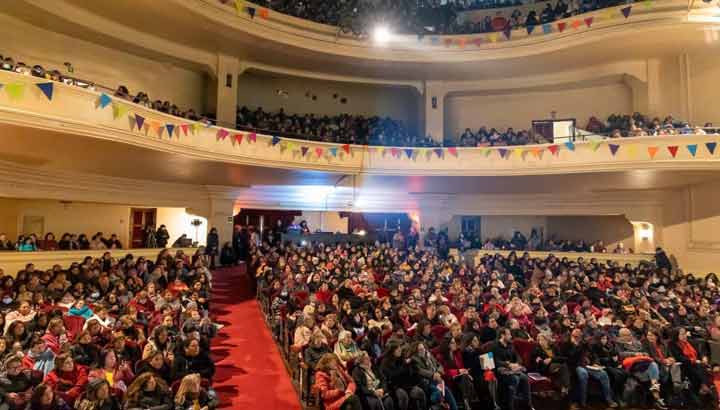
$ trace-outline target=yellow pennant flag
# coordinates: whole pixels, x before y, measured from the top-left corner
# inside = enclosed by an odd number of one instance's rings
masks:
[[[524,161],[524,149],[520,148],[515,148],[514,151],[515,155],[523,159]]]
[[[602,14],[602,18],[606,20],[610,20],[613,19],[617,10],[613,8],[609,9],[606,9]]]
[[[114,103],[113,106],[113,118],[116,119],[122,117],[127,114],[129,108],[125,105],[124,104]]]
[[[236,12],[239,16],[244,11],[245,3],[245,1],[243,0],[235,0],[234,2],[236,10]]]
[[[646,8],[650,8],[652,7],[654,2],[651,0],[644,0],[643,3],[643,4]]]
[[[489,36],[489,40],[492,44],[493,43],[497,42],[498,38],[498,37],[497,33],[491,33]]]
[[[627,155],[629,159],[635,159],[637,154],[637,146],[633,144],[629,144],[624,147]]]
[[[598,150],[603,141],[601,140],[595,140],[590,142],[591,148],[594,152]]]
[[[194,136],[201,128],[201,124],[197,123],[193,123],[191,129]]]
[[[377,151],[380,157],[383,157],[385,153],[385,151],[386,151],[384,147],[378,147]]]
[[[10,83],[5,85],[5,89],[10,99],[16,101],[23,99],[25,88],[25,84],[17,82],[18,83]]]

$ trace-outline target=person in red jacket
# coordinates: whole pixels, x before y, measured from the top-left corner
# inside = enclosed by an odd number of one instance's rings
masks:
[[[316,365],[315,382],[313,390],[319,392],[324,405],[324,410],[362,410],[362,405],[359,397],[355,394],[356,386],[353,380],[342,367],[338,365],[338,359],[334,354],[329,353],[322,356]]]
[[[51,319],[47,327],[47,331],[41,338],[45,341],[48,348],[53,351],[54,354],[58,355],[60,352],[62,344],[67,342],[67,338],[65,334],[65,329],[63,321],[61,318],[56,317],[56,318]]]
[[[76,401],[84,391],[85,387],[88,382],[88,378],[87,367],[75,364],[71,356],[65,352],[56,357],[55,362],[55,369],[46,376],[44,381],[47,385],[51,386],[55,394],[71,405]]]

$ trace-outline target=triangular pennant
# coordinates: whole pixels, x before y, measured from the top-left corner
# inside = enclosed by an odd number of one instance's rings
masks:
[[[620,145],[614,144],[608,144],[609,149],[613,157],[614,156],[615,156],[618,151],[620,147]]]
[[[392,157],[398,157],[399,155],[399,149],[394,147],[390,149]]]
[[[694,157],[696,156],[698,145],[696,144],[688,144],[686,147],[689,153]]]
[[[580,20],[574,20],[573,22],[572,20],[571,27],[576,30],[582,25],[580,24],[582,24]]]
[[[169,138],[172,138],[173,133],[174,129],[175,131],[176,125],[168,123],[167,122],[166,126],[165,126],[168,132],[169,136]]]
[[[498,38],[498,37],[497,33],[490,33],[488,37],[490,42],[493,43],[497,42]]]
[[[315,152],[318,158],[319,158],[323,155],[324,149],[320,147],[316,147],[315,150]]]
[[[510,41],[511,35],[512,27],[508,24],[503,31],[503,33],[508,41],[509,39]]]
[[[444,41],[445,48],[446,47],[450,47],[453,43],[453,39],[449,38],[446,38]]]
[[[604,141],[598,140],[594,140],[590,142],[591,148],[593,152],[596,152],[600,146],[603,142]]]
[[[626,153],[628,158],[633,159],[635,159],[637,154],[637,149],[636,145],[632,144],[628,144],[630,145],[626,145],[625,150]]]
[[[227,136],[229,133],[226,129],[222,128],[219,128],[216,134],[216,139],[219,140],[224,140]]]
[[[438,45],[440,41],[440,38],[438,37],[431,37],[430,40],[431,44],[434,45]]]
[[[565,29],[567,25],[567,23],[565,22],[561,22],[557,24],[558,29],[561,34]]]
[[[462,38],[456,41],[458,47],[462,49],[463,48],[465,47],[466,39]]]
[[[500,148],[499,150],[498,148],[498,152],[500,156],[500,157],[504,159],[508,151],[508,150],[504,148]]]
[[[555,155],[559,150],[559,149],[558,145],[551,145],[546,148],[551,152],[551,154]]]
[[[256,13],[256,8],[252,7],[247,7],[247,11],[251,18],[254,18]]]
[[[36,83],[36,85],[43,93],[46,96],[48,100],[52,100],[54,88],[54,83],[50,82],[45,82],[47,83]]]
[[[587,27],[590,28],[593,22],[594,18],[592,16],[584,19],[584,21]]]
[[[184,135],[187,136],[188,134],[188,124],[181,124],[180,126],[182,130]]]
[[[98,99],[97,106],[100,108],[104,108],[112,102],[112,101],[111,97],[106,94],[102,93]]]
[[[524,157],[526,152],[524,149],[520,148],[515,148],[514,151],[515,155],[519,157],[524,160]]]
[[[444,150],[441,148],[436,148],[432,151],[434,151],[438,158],[442,158],[443,156]]]
[[[529,35],[531,35],[534,30],[536,26],[532,24],[526,27],[527,33]]]
[[[196,135],[199,131],[201,127],[201,124],[197,123],[193,123],[191,127],[191,128],[193,135]]]
[[[414,153],[414,150],[410,148],[408,148],[404,150],[408,158],[412,158]]]
[[[615,12],[618,10],[614,9],[610,8],[611,9],[607,9],[603,12],[602,13],[602,18],[606,20],[612,20],[615,16]]]
[[[493,150],[489,148],[486,148],[484,154],[485,157],[487,158],[491,154]]]
[[[483,42],[483,38],[482,37],[478,37],[474,39],[473,42],[477,47],[481,47]]]
[[[135,116],[135,122],[137,125],[138,130],[142,129],[144,124],[145,118],[136,113]]]
[[[648,154],[651,159],[655,159],[654,158],[657,153],[659,149],[659,147],[655,146],[651,146],[647,147]]]
[[[674,159],[676,157],[678,150],[678,146],[668,146],[667,148],[670,153]]]
[[[344,144],[343,146],[342,144],[342,149],[346,154],[350,154],[350,145],[348,144]]]
[[[248,136],[248,141],[253,143],[257,141],[257,134],[255,133],[250,133]]]
[[[162,135],[165,129],[164,127],[160,126],[160,124],[158,124],[156,130],[156,131],[158,138],[162,138]]]
[[[284,153],[287,148],[287,144],[288,145],[286,142],[282,142],[279,144],[280,148],[280,152],[283,153]]]
[[[4,86],[4,84],[0,84],[0,91]]]
[[[532,155],[537,159],[539,159],[541,154],[544,151],[540,148],[534,147],[536,148],[532,148],[531,151]]]
[[[565,147],[570,151],[575,151],[575,145],[572,141],[568,141],[564,143]]]
[[[162,134],[163,129],[160,123],[156,121],[148,121],[149,123],[149,127],[154,133],[160,137]]]
[[[147,122],[143,125],[143,129],[146,135],[148,134],[150,127],[150,126]]]
[[[337,157],[338,152],[338,148],[336,147],[332,147],[328,149],[330,153],[333,157]]]
[[[548,34],[552,33],[552,25],[548,23],[544,24],[543,25],[543,32],[544,34]]]
[[[239,15],[243,12],[245,4],[245,1],[243,0],[235,0],[234,2],[237,15]]]
[[[244,134],[240,133],[235,133],[232,137],[232,141],[233,141],[239,145],[242,144]]]
[[[281,141],[280,137],[276,136],[273,136],[272,138],[271,145],[273,146],[277,145]]]
[[[5,89],[8,95],[11,100],[20,100],[23,98],[25,89],[25,84],[17,82],[15,83],[10,83],[5,86]]]
[[[269,9],[265,8],[261,8],[259,11],[259,16],[264,19],[268,19],[269,15]]]
[[[643,4],[646,8],[650,8],[652,7],[654,2],[651,0],[644,0],[643,3]]]
[[[293,142],[289,142],[288,141],[287,146],[290,151],[295,151],[297,148],[297,144]]]
[[[432,150],[428,149],[423,149],[424,155],[425,153],[426,160],[430,160],[432,158],[433,152]]]
[[[627,18],[630,16],[632,8],[632,6],[629,6],[622,8],[621,11],[624,17]]]
[[[447,150],[450,154],[456,157],[458,157],[458,152],[456,147],[448,147]]]
[[[717,146],[717,143],[715,142],[709,142],[705,144],[707,149],[710,153],[712,155],[714,155],[714,152]]]
[[[113,106],[113,118],[116,119],[121,117],[125,115],[128,111],[128,107],[124,104],[114,103]]]
[[[303,158],[306,155],[309,150],[309,147],[303,146],[301,147],[301,151]]]

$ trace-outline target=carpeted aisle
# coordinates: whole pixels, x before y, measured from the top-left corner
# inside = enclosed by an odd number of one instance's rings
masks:
[[[212,357],[216,365],[216,373],[213,385],[220,398],[220,408],[234,409],[300,410],[301,406],[286,370],[279,352],[265,323],[259,306],[250,290],[249,279],[245,273],[245,266],[219,269],[213,273],[213,287],[211,303],[211,316],[216,322],[226,325],[212,341]]]

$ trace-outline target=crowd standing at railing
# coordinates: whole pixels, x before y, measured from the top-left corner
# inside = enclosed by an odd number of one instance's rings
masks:
[[[714,273],[700,279],[674,268],[665,252],[658,248],[653,260],[634,266],[593,259],[532,258],[527,254],[485,254],[477,265],[464,259],[440,254],[434,243],[425,241],[425,247],[399,248],[389,244],[307,244],[303,246],[267,241],[250,248],[250,268],[258,280],[258,296],[305,401],[323,403],[326,409],[425,409],[518,408],[522,402],[533,409],[533,398],[559,398],[572,403],[571,408],[585,407],[589,400],[600,400],[609,408],[647,404],[655,407],[718,408],[717,391],[720,340],[719,279]]]
[[[212,322],[208,315],[212,277],[207,262],[207,256],[200,253],[191,256],[165,249],[153,260],[128,254],[121,258],[107,252],[100,258],[89,257],[65,267],[57,265],[47,270],[37,270],[31,262],[13,277],[0,271],[0,408],[8,410],[214,410],[218,404],[218,398],[211,386],[215,368],[209,354],[210,342],[221,326]]]

